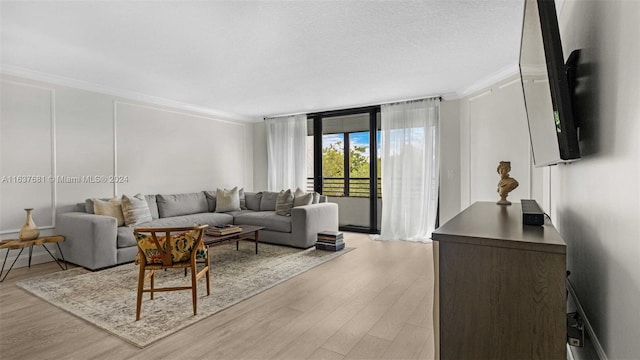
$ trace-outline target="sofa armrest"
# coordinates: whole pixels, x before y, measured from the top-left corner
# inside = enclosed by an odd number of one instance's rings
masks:
[[[317,239],[317,233],[325,230],[338,231],[338,205],[335,203],[324,202],[310,205],[295,207],[291,209],[292,223],[292,236],[295,242],[302,247],[307,248],[313,246]]]
[[[112,266],[117,264],[117,220],[113,217],[101,215],[97,215],[80,212],[69,212],[56,215],[56,232],[65,237],[65,241],[61,242],[60,244],[65,260],[92,270]]]

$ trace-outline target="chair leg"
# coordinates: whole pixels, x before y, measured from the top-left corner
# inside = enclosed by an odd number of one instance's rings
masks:
[[[137,297],[136,308],[136,321],[140,320],[141,309],[142,297],[144,284],[145,272],[145,268],[143,264],[139,264],[140,267],[138,281]]]
[[[154,298],[154,294],[155,278],[155,270],[151,270],[150,283],[150,288],[151,290],[150,295],[150,299],[153,300]]]
[[[210,268],[209,259],[208,256],[205,260],[206,268],[207,266],[205,275],[206,279],[206,286],[207,296],[210,295]]]
[[[190,269],[191,269],[192,293],[193,306],[194,316],[198,315],[197,314],[197,284],[196,271],[196,267],[193,263]]]

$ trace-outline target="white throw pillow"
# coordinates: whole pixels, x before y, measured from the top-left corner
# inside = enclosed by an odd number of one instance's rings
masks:
[[[217,189],[216,194],[216,207],[215,212],[217,213],[233,211],[237,211],[241,210],[240,204],[240,200],[238,187],[234,187],[233,189],[229,190]]]
[[[116,198],[106,200],[94,199],[93,198],[94,212],[97,215],[103,215],[110,216],[116,218],[117,222],[117,226],[122,226],[125,224],[123,212],[121,205],[121,200]]]
[[[310,202],[313,204],[318,204],[320,201],[320,194],[319,194],[315,191],[311,193],[308,193],[313,195],[313,200]],[[295,193],[294,196],[296,197],[304,195],[306,193],[299,188],[297,188]]]
[[[314,194],[312,193],[306,193],[299,188],[295,191],[293,202],[293,207],[309,205],[313,203]]]
[[[238,190],[239,197],[240,209],[243,210],[247,210],[246,203],[246,199],[243,187]],[[231,190],[225,189],[224,190],[226,191],[230,191]]]

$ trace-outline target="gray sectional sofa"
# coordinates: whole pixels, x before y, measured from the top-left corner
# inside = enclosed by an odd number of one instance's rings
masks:
[[[215,212],[216,206],[215,190],[202,192],[166,195],[144,195],[151,213],[152,221],[131,226],[117,226],[117,221],[115,217],[93,214],[93,203],[89,198],[83,211],[61,212],[56,215],[56,232],[67,239],[60,244],[66,260],[92,270],[108,267],[133,261],[137,253],[137,245],[133,235],[133,227],[168,227],[191,226],[195,224],[207,224],[211,226],[227,224],[237,224],[256,225],[266,227],[260,233],[260,241],[270,243],[305,248],[314,246],[318,231],[338,229],[338,204],[326,202],[326,197],[320,196],[317,203],[292,208],[290,216],[277,215],[275,209],[277,192],[246,192],[241,205],[241,210],[221,213]]]

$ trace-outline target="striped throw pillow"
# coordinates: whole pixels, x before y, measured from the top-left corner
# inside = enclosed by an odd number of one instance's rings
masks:
[[[130,197],[123,194],[121,202],[125,225],[130,226],[148,222],[152,221],[151,213],[147,202],[144,196],[140,194]]]
[[[291,216],[291,208],[293,207],[293,203],[294,197],[290,189],[286,190],[286,191],[282,190],[278,195],[276,201],[276,214],[286,216]]]

